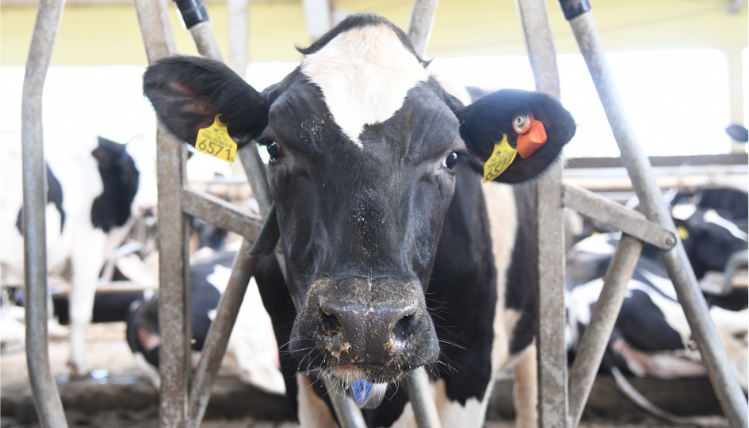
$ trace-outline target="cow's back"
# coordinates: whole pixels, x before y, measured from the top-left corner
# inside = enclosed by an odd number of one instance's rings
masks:
[[[91,206],[95,197],[102,193],[102,185],[96,162],[90,154],[85,152],[57,153],[47,157],[48,169],[48,183],[45,187],[53,189],[54,195],[50,191],[50,200],[46,205],[47,262],[50,269],[58,269],[71,254],[75,246],[85,239],[94,230],[91,224]],[[19,284],[22,280],[24,263],[22,225],[23,188],[22,183],[22,159],[19,152],[3,157],[0,166],[3,186],[2,199],[0,206],[0,226],[3,238],[0,244],[0,259],[3,265],[3,284]],[[55,182],[60,185],[49,185]]]

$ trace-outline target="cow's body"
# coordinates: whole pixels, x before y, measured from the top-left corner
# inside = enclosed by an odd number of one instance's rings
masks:
[[[691,331],[667,273],[654,247],[647,246],[637,264],[621,307],[602,367],[607,368],[613,366],[639,376],[649,376],[664,379],[707,375],[698,351],[693,345]],[[709,271],[722,271],[731,254],[747,249],[747,233],[709,207],[680,203],[671,209],[687,253],[699,280]],[[571,248],[567,256],[568,309],[570,328],[569,346],[573,352],[590,320],[591,312],[601,292],[604,274],[612,259],[619,234],[597,234],[581,241]],[[740,288],[725,296],[705,295],[716,330],[742,388],[747,389],[747,349],[745,339],[748,321],[746,288]]]
[[[50,271],[61,271],[69,260],[72,274],[70,297],[71,345],[70,367],[73,375],[85,374],[88,370],[85,358],[85,329],[91,320],[96,284],[105,260],[108,234],[128,221],[138,201],[155,200],[146,195],[144,182],[150,182],[151,191],[155,192],[155,171],[153,157],[143,154],[145,147],[141,141],[131,141],[126,146],[99,137],[98,143],[93,149],[57,151],[48,159],[47,176],[48,202],[46,209],[47,265]],[[23,284],[24,255],[22,213],[21,158],[12,156],[2,158],[3,192],[1,221],[2,233],[1,253],[3,284],[9,286]]]
[[[226,354],[235,360],[236,373],[243,382],[250,384],[270,393],[284,394],[284,384],[278,368],[278,355],[269,317],[264,310],[254,280],[248,287],[233,330],[228,342]],[[191,283],[191,305],[192,349],[197,352],[202,351],[209,329],[215,317],[219,301],[229,280],[232,263],[236,255],[236,251],[222,251],[190,266]],[[158,374],[155,370],[159,364],[159,350],[161,342],[158,324],[158,295],[147,299],[135,302],[131,307],[127,318],[127,341],[136,358],[139,366],[158,385]]]
[[[477,173],[503,139],[521,155],[510,159],[496,181],[516,184],[533,177],[553,162],[576,128],[571,117],[552,97],[524,91],[497,91],[466,107],[447,93],[430,74],[403,32],[376,15],[356,15],[347,19],[307,49],[301,66],[277,84],[259,94],[221,64],[189,57],[167,58],[150,67],[144,77],[144,90],[167,128],[182,140],[195,145],[197,130],[208,126],[219,113],[231,136],[241,145],[256,137],[270,154],[269,179],[287,266],[285,281],[273,257],[261,260],[256,271],[258,286],[282,348],[281,361],[289,397],[297,402],[301,423],[328,427],[334,419],[319,377],[324,375],[333,386],[346,391],[354,381],[387,385],[389,391],[379,408],[364,411],[369,426],[408,425],[414,417],[399,379],[423,365],[430,373],[443,426],[481,426],[494,374],[524,355],[533,344],[533,295],[537,282],[533,186],[484,185]],[[545,144],[528,150],[531,122],[545,128]],[[532,423],[535,405],[518,411]],[[523,374],[535,372],[520,364]],[[536,398],[531,390],[520,393]]]

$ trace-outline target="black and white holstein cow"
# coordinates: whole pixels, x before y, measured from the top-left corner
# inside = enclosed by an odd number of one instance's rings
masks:
[[[155,207],[156,198],[155,163],[155,149],[142,138],[136,137],[126,144],[121,144],[99,137],[94,147],[53,150],[47,161],[47,195],[46,216],[47,262],[50,271],[61,271],[69,261],[72,277],[69,300],[71,352],[69,362],[72,376],[88,373],[85,355],[85,329],[91,321],[97,282],[105,260],[109,233],[126,224],[133,214]],[[3,238],[0,244],[0,257],[3,286],[22,285],[24,281],[24,257],[21,172],[21,158],[18,152],[16,156],[4,156],[0,168],[4,184],[0,206],[0,226]]]
[[[601,368],[607,370],[615,367],[627,373],[663,379],[700,376],[706,375],[706,369],[694,344],[689,326],[670,279],[655,247],[646,245],[638,262],[624,298]],[[723,271],[729,258],[735,253],[747,250],[747,233],[731,221],[721,216],[717,211],[690,203],[679,203],[672,208],[672,213],[697,279],[703,279],[709,271]],[[567,274],[569,343],[570,352],[574,353],[603,287],[603,278],[612,259],[619,233],[607,233],[592,236],[582,240],[570,249],[567,255]],[[718,336],[726,351],[735,374],[743,389],[747,389],[747,351],[746,336],[749,323],[746,288],[737,288],[727,295],[721,296],[704,293]]]
[[[255,386],[266,392],[282,395],[285,391],[284,382],[278,368],[278,353],[270,319],[264,308],[253,278],[246,293],[228,342],[226,353],[232,360],[229,369],[238,376],[241,381]],[[190,270],[190,290],[192,338],[192,349],[196,352],[202,351],[210,327],[214,319],[219,302],[231,275],[231,266],[236,254],[236,250],[219,252],[191,265]],[[159,367],[159,352],[161,341],[158,319],[158,294],[149,298],[133,302],[128,310],[126,336],[127,342],[135,357],[136,363],[150,378],[157,387],[160,383],[159,373],[155,369]]]
[[[534,178],[556,159],[576,130],[572,117],[556,100],[542,93],[513,90],[496,91],[465,107],[440,86],[403,32],[381,16],[362,14],[351,16],[305,50],[301,65],[278,83],[259,93],[224,65],[207,59],[183,56],[165,58],[152,65],[144,74],[144,91],[164,125],[181,140],[195,145],[198,129],[209,127],[219,113],[232,138],[241,146],[256,138],[270,153],[269,180],[287,265],[287,283],[273,257],[261,259],[256,272],[258,286],[282,348],[281,361],[288,396],[298,407],[298,417],[305,426],[330,426],[336,424],[320,376],[341,388],[360,382],[388,385],[384,400],[377,408],[363,411],[369,426],[403,426],[413,422],[413,412],[399,380],[416,368],[426,366],[431,375],[440,418],[444,427],[481,427],[495,373],[517,362],[534,374],[534,299],[537,276],[536,229],[532,185],[481,184],[481,168],[494,151],[509,153],[509,166],[495,181],[515,184]],[[532,125],[545,129],[545,144],[529,151],[523,136]],[[524,423],[534,423],[535,403],[518,409]],[[507,150],[494,148],[504,139]]]

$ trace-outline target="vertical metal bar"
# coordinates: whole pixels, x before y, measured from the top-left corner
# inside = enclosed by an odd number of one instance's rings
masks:
[[[180,196],[185,179],[186,152],[182,144],[169,134],[159,124],[157,135],[159,235],[158,240],[159,256],[159,322],[162,335],[162,345],[160,351],[160,371],[161,379],[160,402],[160,426],[167,427],[185,426],[187,422],[188,401],[187,396],[190,379],[191,356],[190,343],[191,338],[188,249],[186,243],[189,232],[189,223],[183,212]],[[165,0],[134,0],[148,59],[151,62],[176,52]]]
[[[649,220],[671,230],[675,229],[651,172],[648,160],[643,153],[624,110],[607,61],[604,48],[587,2],[562,0],[562,6],[569,21],[598,93],[620,151],[622,160],[627,169],[644,214]],[[732,426],[748,426],[747,403],[739,385],[732,373],[726,353],[719,341],[714,327],[709,317],[707,306],[680,240],[672,250],[661,250],[661,257],[675,287],[676,292],[699,348],[711,382],[724,412]]]
[[[145,47],[148,62],[152,63],[158,59],[176,53],[176,49],[165,0],[158,0],[154,1],[146,0],[133,0],[137,14],[142,37]]]
[[[556,51],[547,7],[545,2],[536,0],[515,0],[522,24],[524,38],[536,85],[536,89],[558,98],[560,97],[560,81],[558,71]]]
[[[414,411],[416,421],[419,428],[441,428],[441,423],[434,402],[434,398],[430,392],[428,377],[424,368],[420,367],[412,372],[406,379],[406,387],[410,401]]]
[[[536,186],[536,200],[538,211],[537,223],[539,284],[537,299],[537,328],[539,399],[539,425],[543,427],[563,427],[568,425],[568,407],[566,353],[563,322],[566,316],[564,304],[564,239],[561,178],[562,174],[561,162],[552,166]],[[555,49],[546,3],[539,0],[517,0],[516,4],[522,23],[527,50],[533,71],[537,89],[559,98],[560,88]]]
[[[253,195],[258,203],[260,214],[264,219],[267,215],[271,203],[271,198],[267,178],[266,167],[259,155],[257,151],[257,144],[252,143],[247,145],[238,151],[237,156],[241,162],[246,175],[251,186]]]
[[[322,375],[323,382],[329,394],[330,399],[340,425],[343,428],[364,428],[367,426],[360,410],[354,402],[354,400],[343,392],[333,387],[333,384],[326,375]]]
[[[589,325],[583,336],[574,362],[569,374],[570,384],[569,392],[570,396],[570,415],[572,426],[577,426],[580,420],[603,355],[612,332],[631,278],[643,247],[643,242],[628,235],[623,235],[620,241],[604,279],[604,286],[592,313]]]
[[[227,0],[227,16],[229,52],[229,64],[234,71],[242,77],[245,78],[248,59],[248,6],[249,0]]]
[[[190,28],[189,30],[198,50],[202,55],[219,61],[223,61],[223,57],[211,26],[210,21],[204,21]]]
[[[438,0],[414,0],[412,11],[407,31],[409,37],[417,54],[422,57],[425,55],[434,21],[438,4]]]
[[[233,263],[229,282],[220,300],[215,319],[209,329],[196,371],[195,378],[189,395],[189,414],[191,427],[199,427],[205,413],[211,392],[211,388],[217,376],[233,328],[251,278],[254,273],[255,267],[260,256],[247,254],[251,247],[248,239],[243,239],[242,243]]]
[[[24,250],[25,263],[24,267],[27,298],[25,315],[26,329],[26,354],[29,377],[33,393],[36,410],[41,425],[45,427],[66,427],[67,423],[57,387],[51,371],[48,349],[47,304],[46,215],[46,171],[43,141],[42,114],[42,96],[44,83],[51,59],[64,5],[63,0],[42,0],[39,6],[25,71],[22,101],[22,149],[23,171],[23,231],[25,243]]]
[[[188,405],[187,394],[190,384],[191,362],[191,337],[189,256],[187,242],[189,238],[189,220],[187,215],[183,213],[181,197],[185,178],[185,166],[186,156],[183,144],[167,133],[159,124],[157,149],[159,232],[158,240],[159,254],[159,322],[162,340],[160,351],[160,372],[161,378],[160,415],[161,427],[186,426]]]

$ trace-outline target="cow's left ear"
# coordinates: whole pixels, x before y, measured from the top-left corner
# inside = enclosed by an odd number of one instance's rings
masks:
[[[541,92],[505,89],[487,95],[455,113],[461,121],[460,134],[472,155],[482,164],[496,162],[498,157],[492,155],[496,152],[503,158],[495,172],[502,170],[498,176],[488,176],[493,180],[508,183],[522,182],[536,176],[546,169],[559,155],[563,147],[575,135],[576,125],[570,113],[554,98]],[[500,144],[506,139],[506,144]]]

